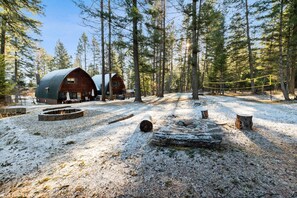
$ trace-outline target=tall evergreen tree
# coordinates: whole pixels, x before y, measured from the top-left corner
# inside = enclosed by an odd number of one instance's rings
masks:
[[[197,37],[197,29],[200,30],[197,27],[197,0],[193,0],[192,3],[192,96],[194,100],[199,99],[198,94],[198,72],[197,74],[198,68],[198,61],[197,63],[198,56],[197,58],[198,50],[198,43],[197,39],[198,38],[199,41],[199,32]],[[199,0],[200,4],[199,8],[199,12],[200,14],[201,7],[201,0]],[[199,13],[198,16],[198,25],[200,22],[199,17],[200,19],[200,15]]]
[[[32,36],[32,32],[36,34],[40,34],[39,28],[41,24],[38,20],[31,18],[32,14],[43,14],[43,7],[40,0],[33,0],[35,1],[26,0],[14,1],[12,0],[0,1],[0,7],[2,8],[0,12],[0,25],[1,25],[0,29],[1,33],[0,44],[0,97],[2,101],[3,95],[7,94],[9,90],[8,89],[9,86],[6,80],[6,46],[8,42],[17,37],[18,38],[18,42],[22,43],[26,43],[26,46],[31,47],[31,42],[36,40]]]
[[[95,73],[96,74],[100,73],[99,72],[99,65],[98,67],[99,63],[100,51],[99,44],[96,38],[95,39],[95,35],[94,37],[93,35],[90,48],[92,52],[92,59],[94,67]]]
[[[139,40],[138,33],[138,23],[139,19],[141,16],[137,7],[137,0],[132,0],[132,6],[130,12],[131,18],[132,16],[133,30],[133,60],[134,64],[135,82],[135,102],[142,102],[141,95],[140,79],[139,70],[139,55],[138,38]]]
[[[77,54],[81,61],[82,59],[83,61],[83,66],[85,71],[87,71],[87,53],[89,45],[89,41],[87,36],[85,32],[81,35],[81,36],[79,40],[79,41],[77,49]]]
[[[101,26],[101,49],[102,57],[101,55],[102,61],[102,83],[101,87],[102,101],[104,101],[106,100],[105,91],[105,56],[104,43],[105,45],[104,38],[104,4],[103,0],[101,0],[100,3],[100,10]]]
[[[71,57],[69,56],[67,51],[63,43],[59,40],[58,40],[55,47],[55,54],[53,59],[55,64],[55,68],[58,69],[64,69],[72,67],[71,61]]]
[[[251,85],[251,92],[254,93],[255,93],[255,84],[254,80],[255,74],[255,65],[254,67],[255,62],[255,58],[253,52],[253,41],[252,43],[253,38],[251,38],[251,21],[250,23],[251,14],[249,2],[248,0],[224,0],[224,3],[228,5],[232,5],[233,6],[232,9],[235,10],[240,11],[244,19],[246,39],[246,43],[247,51],[248,52],[247,56],[249,67],[249,73]],[[235,12],[235,14],[238,14],[238,12]]]

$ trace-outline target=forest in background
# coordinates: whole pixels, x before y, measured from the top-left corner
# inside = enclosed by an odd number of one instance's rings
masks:
[[[203,89],[215,91],[223,94],[225,90],[258,92],[271,89],[272,87],[281,89],[285,99],[290,100],[289,93],[295,97],[297,52],[297,0],[186,0],[147,0],[143,1],[131,0],[106,0],[90,1],[76,0],[72,1],[81,9],[81,17],[84,24],[93,30],[92,37],[83,32],[77,44],[77,51],[75,57],[70,56],[62,41],[58,40],[55,49],[54,56],[49,55],[46,50],[39,47],[40,40],[36,39],[40,33],[41,22],[33,18],[44,13],[44,6],[42,0],[0,0],[0,97],[2,101],[5,95],[18,95],[21,90],[28,87],[36,87],[36,74],[41,77],[52,70],[74,67],[80,67],[86,70],[90,75],[99,74],[117,73],[123,77],[126,82],[127,89],[135,89],[136,96],[134,101],[141,101],[141,96],[154,95],[161,97],[167,92],[193,92],[193,99],[198,99],[198,90]]]

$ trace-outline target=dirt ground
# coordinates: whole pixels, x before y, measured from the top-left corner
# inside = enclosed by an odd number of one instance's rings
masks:
[[[131,100],[103,102],[89,102],[70,105],[85,110],[85,116],[74,120],[47,122],[39,122],[37,117],[47,105],[39,105],[27,107],[29,114],[0,119],[0,197],[154,197],[293,197],[297,197],[297,103],[283,103],[271,104],[252,98],[248,100],[234,97],[216,96],[200,96],[199,102],[190,100],[191,94],[169,94],[162,98],[150,97],[144,98],[144,103],[135,103]],[[209,148],[159,147],[149,144],[152,133],[144,133],[139,130],[139,123],[144,116],[150,114],[154,121],[154,132],[162,130],[166,126],[176,124],[169,119],[174,116],[175,120],[183,120],[196,119],[203,124],[199,110],[206,107],[209,112],[209,119],[204,121],[219,124],[224,134],[223,140],[220,146]],[[254,125],[252,131],[240,131],[234,127],[236,112],[252,113]],[[132,113],[134,117],[112,124],[107,123],[111,121]]]

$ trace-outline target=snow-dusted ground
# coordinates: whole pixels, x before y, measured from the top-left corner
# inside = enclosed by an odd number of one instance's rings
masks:
[[[0,197],[179,197],[297,197],[297,152],[297,103],[284,103],[268,104],[262,101],[256,102],[244,100],[238,97],[212,96],[200,96],[201,106],[194,105],[194,101],[190,100],[191,94],[168,94],[163,98],[149,97],[143,98],[146,103],[133,103],[133,100],[71,104],[71,106],[85,109],[86,115],[82,118],[64,121],[46,122],[38,122],[38,114],[49,105],[28,106],[29,114],[0,119]],[[225,135],[221,146],[217,148],[198,148],[194,149],[177,147],[167,148],[154,147],[148,144],[152,133],[141,133],[138,124],[146,114],[152,115],[154,122],[154,132],[167,125],[172,114],[177,119],[185,120],[194,118],[201,119],[200,110],[207,107],[210,121],[221,125]],[[253,115],[254,131],[239,131],[234,126],[236,113]],[[132,118],[108,125],[108,122],[132,113],[135,114]],[[256,97],[245,97],[254,101]]]

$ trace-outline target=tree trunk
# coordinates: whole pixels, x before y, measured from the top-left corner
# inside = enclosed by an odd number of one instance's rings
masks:
[[[163,49],[162,60],[163,58],[162,63],[162,73],[161,90],[160,97],[164,97],[165,78],[165,73],[166,57],[166,23],[165,19],[166,15],[166,0],[163,0],[163,22],[162,24],[163,28],[162,26],[163,33],[162,31],[163,36],[162,47]]]
[[[296,78],[297,56],[296,50],[297,52],[297,23],[295,19],[292,29],[292,36],[291,34],[292,39],[291,46],[292,48],[289,59],[290,58],[291,59],[290,76],[289,93],[295,95],[295,84]],[[294,16],[296,16],[297,10],[297,2],[295,1],[294,0],[292,7],[293,7],[292,14]]]
[[[196,4],[197,0],[193,0],[192,11],[192,96],[194,100],[199,99],[198,94],[198,88],[197,69],[197,55],[198,51],[197,34],[196,35],[197,27],[197,19],[196,12],[197,6]],[[201,4],[201,0],[200,0],[200,4]]]
[[[3,16],[2,18],[1,29],[1,34],[0,59],[0,103],[5,102],[5,98],[4,96],[6,91],[6,87],[5,82],[6,82],[5,78],[6,74],[5,75],[6,70],[5,55],[6,36],[6,20]]]
[[[138,30],[137,26],[138,22],[138,17],[139,19],[138,13],[133,13],[133,57],[134,63],[135,81],[135,102],[142,102],[141,95],[140,79],[139,72],[139,64],[138,39]],[[137,0],[133,0],[133,9],[131,10],[138,10],[137,7]]]
[[[143,92],[143,96],[146,97],[147,96],[145,82],[145,74],[142,74],[142,80]],[[141,75],[140,74],[140,76],[141,76]]]
[[[160,45],[159,50],[159,58],[158,56],[159,62],[159,67],[158,71],[159,69],[158,78],[158,83],[157,96],[160,97],[161,97],[161,92],[162,76],[162,49]]]
[[[188,72],[185,72],[184,77],[184,92],[188,92],[190,90],[191,86],[191,66],[192,64],[191,59],[190,48],[189,45],[186,49],[187,53],[187,57],[185,58],[186,64],[184,71],[186,71]]]
[[[153,81],[152,86],[152,95],[156,95],[156,89],[155,91],[156,86],[155,88],[156,80],[156,72],[154,72],[152,74],[152,83]],[[153,49],[153,70],[155,71],[156,69],[156,55],[157,57],[156,53],[157,55],[156,50],[156,45],[154,42]]]
[[[101,0],[101,29],[101,39],[102,55],[102,83],[101,87],[102,101],[105,101],[106,100],[105,87],[105,62],[104,55],[105,57],[104,44],[105,44],[104,39],[104,19],[103,10],[104,12],[103,7],[103,0]]]
[[[283,0],[281,0],[280,16],[279,29],[279,67],[280,83],[282,92],[285,99],[286,100],[290,100],[288,92],[288,82],[285,83],[285,78],[287,78],[283,75],[285,74],[283,63],[283,42],[282,44],[283,36],[282,37],[283,29]]]
[[[170,69],[170,74],[169,81],[168,85],[169,84],[167,92],[168,90],[171,94],[172,89],[171,91],[171,88],[173,76],[173,66],[174,52],[174,48],[172,45],[171,54]]]
[[[3,55],[5,54],[6,36],[6,23],[5,19],[2,18],[1,31],[1,43],[0,54]]]
[[[184,62],[183,69],[181,71],[181,92],[185,92],[186,88],[187,90],[188,84],[188,78],[187,80],[188,75],[187,75],[189,72],[189,66],[187,72],[185,72],[186,70],[189,56],[188,55],[188,47],[187,34],[186,36],[185,51],[184,58]]]
[[[109,71],[109,99],[112,100],[113,98],[112,81],[112,59],[111,55],[112,57],[111,50],[111,13],[110,0],[108,0],[108,6],[109,16],[108,21],[109,37],[109,44],[108,55]]]
[[[249,66],[250,70],[251,86],[251,92],[254,93],[255,93],[254,76],[254,63],[252,51],[251,44],[250,34],[249,17],[249,13],[248,0],[245,0],[245,10],[246,26],[247,43],[248,45],[248,52]]]
[[[16,50],[15,52],[15,60],[14,75],[15,91],[15,103],[18,103],[19,92],[18,88],[19,90],[18,83],[18,55]],[[16,44],[17,46],[17,38],[15,38]]]
[[[86,41],[83,41],[84,55],[84,63],[85,71],[87,71],[87,45]]]

